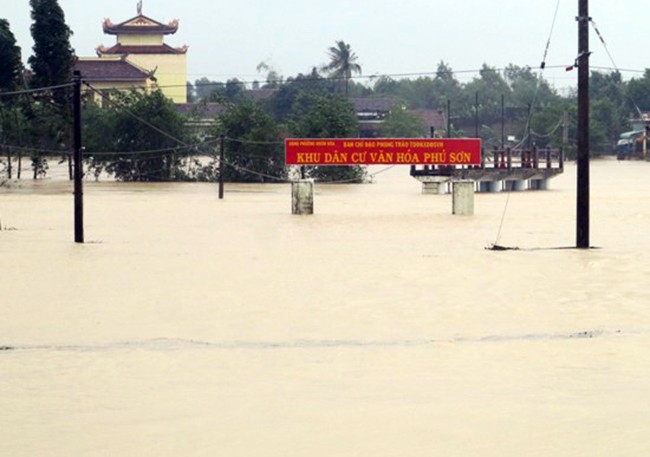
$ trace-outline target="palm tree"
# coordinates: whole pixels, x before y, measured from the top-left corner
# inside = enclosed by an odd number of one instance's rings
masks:
[[[358,58],[355,53],[351,50],[350,45],[341,40],[336,42],[336,45],[329,48],[330,63],[326,65],[323,69],[330,72],[330,76],[337,78],[343,78],[345,81],[345,94],[348,95],[349,89],[349,81],[353,73],[361,74],[361,66],[356,62]]]

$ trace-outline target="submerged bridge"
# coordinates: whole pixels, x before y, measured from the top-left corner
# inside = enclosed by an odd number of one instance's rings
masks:
[[[457,166],[451,165],[419,166],[411,165],[410,175],[423,183],[423,193],[428,194],[448,193],[451,182],[459,180],[474,180],[477,192],[488,192],[534,190],[547,190],[549,179],[564,172],[564,157],[562,149],[552,149],[548,148],[540,149],[534,147],[529,149],[495,149],[489,152],[482,152],[482,160],[480,165]]]

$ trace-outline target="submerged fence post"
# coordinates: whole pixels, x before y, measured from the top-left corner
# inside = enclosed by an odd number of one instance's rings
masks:
[[[303,215],[309,215],[314,213],[314,181],[311,179],[302,179],[291,183],[292,189],[292,214]]]

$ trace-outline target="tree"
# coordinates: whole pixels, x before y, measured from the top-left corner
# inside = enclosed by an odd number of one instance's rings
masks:
[[[422,118],[416,114],[407,110],[406,106],[399,104],[393,106],[387,118],[380,128],[380,135],[384,137],[397,138],[422,137],[427,133],[427,128]]]
[[[6,19],[0,19],[0,61],[3,65],[0,65],[0,91],[14,91],[18,89],[22,86],[22,81],[23,67],[21,57],[21,48],[17,46],[15,37],[11,31],[9,23]]]
[[[231,105],[228,111],[219,116],[219,126],[215,133],[227,137],[225,153],[226,164],[224,178],[228,181],[245,182],[275,182],[285,180],[287,175],[283,147],[278,126],[270,115],[258,104],[248,98],[236,105]]]
[[[10,29],[9,22],[4,19],[0,19],[0,63],[0,92],[10,92],[18,90],[23,84],[23,67],[21,57],[21,49],[17,46],[15,37]],[[22,116],[17,102],[18,96],[5,96],[0,99],[0,143],[18,143],[21,136],[22,125],[19,121]],[[12,160],[11,149],[6,147],[7,166],[7,178],[12,179]]]
[[[590,95],[592,115],[590,119],[596,130],[590,130],[590,135],[599,134],[599,137],[590,139],[594,151],[612,153],[619,137],[627,128],[629,113],[627,109],[622,78],[620,72],[612,72],[607,74],[599,72],[592,72],[590,78]]]
[[[75,55],[69,41],[72,33],[66,24],[63,11],[56,0],[30,0],[32,21],[31,32],[34,41],[33,54],[28,60],[32,70],[30,86],[34,88],[42,88],[63,85],[71,82],[73,68],[75,60]],[[71,88],[46,91],[38,93],[43,108],[41,115],[47,117],[47,123],[55,126],[56,130],[64,133],[62,143],[69,143],[71,118],[71,102],[72,92]],[[44,157],[40,154],[34,153],[32,157],[32,167],[34,171],[34,178],[42,174],[47,167]],[[35,118],[30,121],[36,122]]]
[[[311,74],[306,75],[302,74],[298,74],[295,78],[288,78],[285,83],[281,86],[268,102],[268,106],[273,116],[277,122],[282,123],[286,122],[290,115],[296,101],[302,94],[309,94],[321,96],[332,96],[336,91],[336,84],[330,80],[321,77],[316,68],[313,68]]]
[[[358,124],[354,107],[349,101],[338,96],[326,96],[307,93],[301,93],[295,101],[290,115],[289,128],[291,134],[297,137],[314,138],[335,138],[358,137]],[[365,175],[365,168],[360,166],[315,166],[306,171],[308,176],[321,181],[338,182],[361,182]]]
[[[208,98],[208,101],[213,102],[219,102],[238,103],[242,101],[247,95],[245,91],[244,83],[235,78],[234,78],[227,81],[225,85],[222,83],[218,83],[213,86]]]
[[[257,65],[256,69],[258,73],[267,72],[266,83],[262,88],[266,88],[277,89],[282,84],[283,78],[275,68],[270,64],[264,61],[262,61]]]
[[[345,95],[347,96],[349,92],[349,81],[353,73],[361,74],[362,68],[357,62],[358,58],[354,52],[351,49],[350,45],[341,40],[336,42],[336,46],[330,47],[329,50],[329,54],[330,62],[324,68],[325,71],[329,71],[331,77],[344,79],[345,85]]]
[[[650,111],[650,69],[646,69],[644,75],[640,78],[632,78],[627,84],[626,96],[628,103],[628,109],[630,113],[638,114],[638,110],[646,112],[646,111]]]
[[[34,41],[33,54],[28,61],[32,70],[31,87],[47,87],[70,83],[75,59],[75,54],[70,44],[70,39],[72,32],[65,23],[65,16],[57,0],[29,0],[32,10],[31,14],[33,21],[31,28],[31,33]]]
[[[96,172],[104,170],[122,181],[164,181],[188,179],[184,166],[190,152],[186,146],[192,142],[186,120],[174,107],[173,102],[158,91],[147,94],[134,91],[130,93],[118,93],[112,106],[103,109],[88,107],[85,111],[86,120],[84,124],[87,153]]]

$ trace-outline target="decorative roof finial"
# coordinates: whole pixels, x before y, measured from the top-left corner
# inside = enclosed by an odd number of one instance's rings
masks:
[[[138,15],[142,15],[142,0],[140,0],[137,4],[137,13]]]

